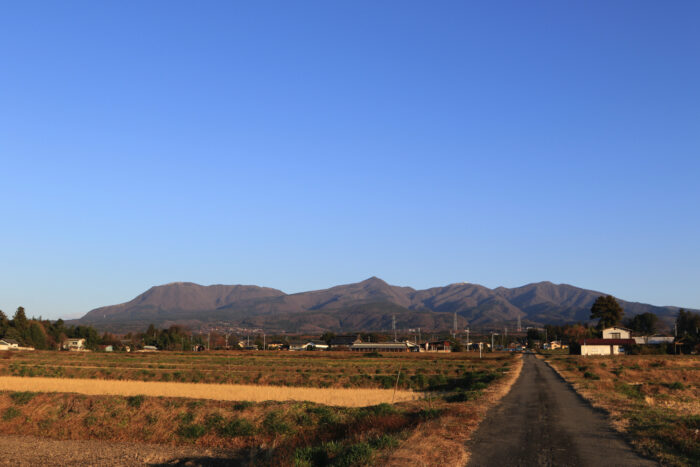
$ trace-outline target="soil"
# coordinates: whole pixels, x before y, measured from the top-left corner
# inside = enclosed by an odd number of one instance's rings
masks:
[[[229,452],[206,449],[198,449],[194,447],[177,447],[129,443],[116,443],[92,440],[58,440],[34,437],[1,435],[0,440],[0,466],[55,466],[78,465],[103,466],[144,466],[153,465],[176,466],[227,466],[246,465]]]

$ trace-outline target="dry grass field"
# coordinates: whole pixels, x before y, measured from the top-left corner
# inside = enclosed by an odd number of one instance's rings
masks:
[[[508,354],[487,355],[482,360],[472,353],[432,354],[387,354],[375,357],[352,353],[270,352],[196,354],[166,353],[131,355],[36,352],[1,358],[3,373],[18,376],[0,378],[0,384],[23,384],[0,391],[0,433],[30,435],[64,439],[91,439],[222,448],[233,450],[240,459],[255,465],[406,465],[406,455],[410,455],[413,465],[430,465],[437,458],[445,465],[461,465],[467,455],[463,445],[485,412],[509,383],[510,378],[520,366],[519,356]],[[221,384],[243,374],[257,378],[257,387],[246,386],[247,394]],[[76,385],[92,386],[94,391],[111,391],[128,384],[126,395],[76,394]],[[295,390],[301,399],[311,399],[313,394],[326,394],[319,402],[286,400]],[[163,381],[162,375],[178,371],[185,382]],[[398,377],[399,383],[395,404],[386,404]],[[143,375],[147,382],[123,378],[128,374]],[[208,388],[219,389],[209,399],[201,394]],[[105,371],[112,371],[113,380],[105,380]],[[178,387],[185,393],[168,392]],[[238,373],[228,370],[236,365]]]
[[[150,382],[118,380],[107,380],[31,377],[0,376],[0,391],[25,391],[75,393],[87,395],[106,395],[168,397],[203,399],[227,401],[305,401],[334,406],[357,407],[414,400],[420,396],[414,391],[380,389],[352,388],[316,388],[198,383]]]
[[[576,390],[595,405],[607,411],[611,416],[615,428],[625,434],[639,452],[656,458],[665,465],[700,465],[700,357],[694,356],[653,355],[641,356],[629,355],[609,357],[547,356],[547,361],[566,379],[573,384]]]
[[[442,385],[472,368],[473,354],[461,353],[409,353],[385,354],[375,359],[367,354],[345,352],[284,352],[280,351],[246,352],[241,351],[189,353],[178,352],[137,353],[62,352],[37,351],[33,352],[0,352],[0,376],[10,376],[175,382],[301,387],[366,388],[393,389],[399,376],[398,389],[421,391]]]

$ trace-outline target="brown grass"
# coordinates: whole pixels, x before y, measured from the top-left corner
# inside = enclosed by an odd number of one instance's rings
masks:
[[[411,391],[398,391],[379,389],[309,388],[270,386],[238,385],[195,383],[152,382],[109,380],[0,376],[0,390],[73,393],[89,395],[111,395],[132,396],[137,395],[173,397],[229,401],[308,401],[333,406],[360,407],[388,403],[414,400],[418,398],[418,394]]]
[[[437,419],[420,425],[399,448],[395,450],[383,465],[390,467],[409,466],[431,466],[435,465],[450,466],[464,466],[470,457],[466,444],[487,413],[488,409],[497,404],[502,397],[506,395],[520,374],[523,365],[522,356],[518,356],[506,376],[490,385],[484,392],[483,396],[476,401],[472,401],[454,406],[434,405],[449,410],[448,414]],[[432,405],[428,402],[423,403],[427,405]]]
[[[547,362],[585,398],[593,405],[609,413],[612,426],[631,440],[632,445],[642,454],[654,457],[666,465],[686,465],[700,460],[700,358],[695,356],[651,355],[622,355],[611,357],[552,356],[546,358]]]

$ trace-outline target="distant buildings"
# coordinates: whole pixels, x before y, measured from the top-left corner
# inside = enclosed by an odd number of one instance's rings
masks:
[[[86,344],[86,338],[70,338],[72,339],[67,339],[63,341],[62,349],[70,351],[87,351]]]

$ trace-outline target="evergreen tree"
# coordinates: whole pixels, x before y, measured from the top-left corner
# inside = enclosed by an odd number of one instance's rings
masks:
[[[598,297],[592,306],[590,319],[599,319],[598,328],[602,329],[617,325],[621,322],[624,312],[622,308],[614,297],[610,295]]]
[[[21,333],[22,331],[27,329],[28,325],[28,321],[25,312],[24,308],[20,306],[17,309],[15,314],[13,318],[13,326]]]

